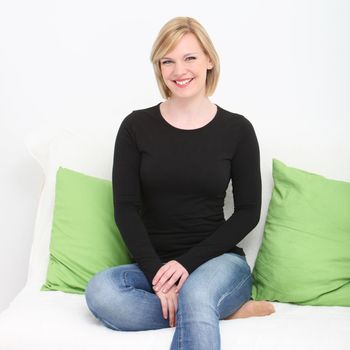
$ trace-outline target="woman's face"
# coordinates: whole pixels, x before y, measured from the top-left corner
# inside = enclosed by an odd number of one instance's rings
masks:
[[[198,95],[205,96],[207,69],[211,69],[213,66],[209,58],[204,54],[198,41],[194,34],[190,33],[186,33],[181,39],[173,51],[169,52],[163,57],[161,58],[160,63],[162,76],[167,87],[170,89],[172,97],[186,98]]]

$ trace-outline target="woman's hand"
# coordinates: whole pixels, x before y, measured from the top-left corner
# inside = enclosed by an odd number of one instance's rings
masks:
[[[169,315],[169,323],[170,327],[175,327],[176,323],[176,314],[178,306],[178,293],[174,291],[176,290],[176,285],[172,286],[167,293],[161,292],[163,291],[155,292],[155,294],[159,297],[161,304],[163,316],[166,320],[167,319]]]
[[[189,275],[188,271],[181,264],[175,260],[171,260],[162,266],[158,271],[152,281],[153,288],[155,292],[161,291],[166,294],[168,290],[174,286],[176,287],[175,291],[179,291]],[[175,284],[180,277],[180,280],[177,286]]]

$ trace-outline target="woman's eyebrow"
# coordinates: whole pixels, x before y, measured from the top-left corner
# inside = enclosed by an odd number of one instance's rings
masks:
[[[192,53],[188,53],[183,56],[184,57],[195,54],[198,54],[198,52],[194,52]],[[171,59],[173,58],[167,57],[163,57],[160,59]]]

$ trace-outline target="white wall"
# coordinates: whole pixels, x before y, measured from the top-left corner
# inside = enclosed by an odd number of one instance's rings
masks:
[[[204,25],[211,37],[221,58],[221,78],[216,92],[211,100],[226,109],[245,115],[253,124],[260,142],[262,162],[270,162],[271,148],[277,158],[299,167],[341,180],[350,181],[350,120],[350,2],[345,0],[321,1],[294,0],[240,1],[140,1],[30,0],[0,1],[0,122],[1,192],[0,201],[1,217],[0,240],[0,311],[5,308],[25,284],[37,205],[43,180],[40,168],[30,157],[22,141],[28,131],[44,124],[77,126],[81,124],[117,127],[124,116],[134,109],[150,106],[161,100],[149,59],[151,46],[161,26],[174,16],[193,16]]]

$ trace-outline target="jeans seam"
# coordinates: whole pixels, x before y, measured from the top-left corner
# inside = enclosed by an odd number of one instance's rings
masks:
[[[175,333],[174,333],[173,337],[177,336],[177,344],[176,348],[177,350],[181,350],[183,349],[182,344],[182,336],[183,328],[181,320],[182,322],[182,313],[180,307],[180,302],[178,305],[178,309],[176,315],[177,318],[176,321]],[[173,340],[174,342],[174,339]]]
[[[133,270],[124,270],[122,274],[122,279],[124,283],[124,285],[122,289],[121,289],[117,286],[115,284],[113,280],[110,275],[111,274],[107,274],[106,277],[109,280],[110,284],[115,291],[117,292],[121,292],[123,289],[124,288],[133,288],[132,286],[128,286],[127,283],[126,278],[126,274],[129,272],[133,272]]]
[[[183,326],[181,322],[182,320],[182,312],[179,312],[180,324],[181,326],[179,328],[179,334],[178,345],[178,349],[181,350],[182,348],[182,338]]]
[[[127,273],[132,272],[136,272],[133,270],[124,270],[122,274],[124,285],[125,288],[133,288],[133,287],[129,285],[128,287],[127,278]]]
[[[124,288],[129,288],[131,290],[136,290],[136,289],[141,293],[146,294],[153,293],[150,291],[146,291],[142,289],[134,287],[135,286],[129,285],[128,286],[127,279],[127,274],[130,272],[136,272],[133,270],[125,270],[127,271],[123,271],[122,277],[124,284]],[[153,294],[155,294],[154,292]]]
[[[219,300],[217,305],[217,309],[218,309],[221,303],[225,297],[239,289],[251,276],[249,275],[243,280],[242,280],[240,284],[235,287],[235,288],[228,292],[223,295]]]

